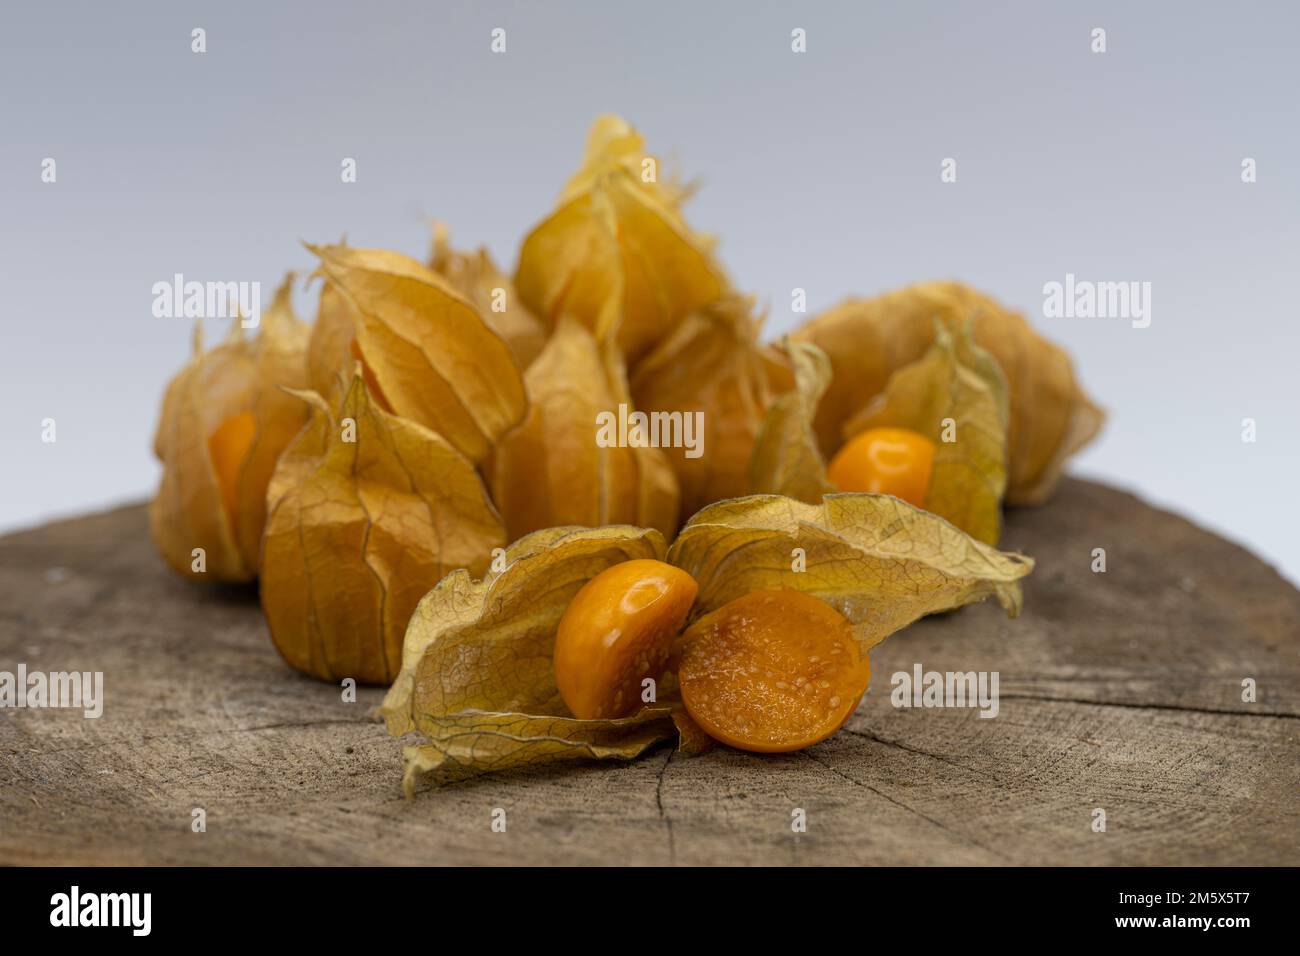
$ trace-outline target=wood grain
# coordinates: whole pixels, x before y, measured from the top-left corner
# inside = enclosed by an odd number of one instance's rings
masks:
[[[399,745],[367,716],[383,692],[364,688],[357,703],[343,704],[338,688],[297,675],[283,664],[269,642],[253,589],[195,587],[168,573],[148,541],[144,507],[129,507],[0,538],[0,669],[103,671],[106,705],[97,721],[65,710],[0,709],[0,863],[157,864],[1300,864],[1300,593],[1249,552],[1102,485],[1068,480],[1050,506],[1010,513],[1004,545],[1036,556],[1022,617],[1011,622],[987,604],[921,622],[873,650],[874,685],[844,732],[803,753],[765,758],[720,748],[691,760],[661,748],[642,761],[490,776],[402,799]],[[1000,714],[981,720],[973,710],[894,709],[888,676],[918,662],[927,669],[1000,672]],[[1107,549],[1107,574],[1089,570],[1094,547]],[[1241,681],[1258,681],[1258,703],[1242,703]],[[792,809],[806,810],[808,833],[791,832]],[[191,810],[206,809],[207,832],[191,832]],[[506,810],[506,833],[489,828],[493,808]],[[1094,807],[1106,811],[1107,832],[1091,831]]]

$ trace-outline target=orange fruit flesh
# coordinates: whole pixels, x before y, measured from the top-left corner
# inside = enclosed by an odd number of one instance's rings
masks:
[[[936,446],[929,438],[911,430],[891,427],[869,429],[853,437],[835,456],[827,471],[828,480],[842,492],[862,492],[893,495],[918,507],[924,507],[928,493]]]
[[[853,713],[870,680],[869,660],[861,657],[848,620],[835,609],[804,593],[788,589],[756,591],[735,600],[698,620],[684,633],[678,678],[685,707],[692,718],[709,736],[739,749],[761,752],[783,752],[805,748],[835,733]]]
[[[224,420],[211,434],[208,439],[209,456],[216,476],[226,519],[233,522],[237,514],[238,500],[238,481],[241,469],[256,434],[256,423],[253,413],[245,411]]]
[[[696,597],[698,586],[688,573],[658,560],[640,559],[613,565],[586,583],[577,593],[563,614],[558,628],[553,658],[557,688],[570,711],[580,719],[614,718],[629,715],[642,705],[643,680],[660,678],[666,668],[675,640]]]

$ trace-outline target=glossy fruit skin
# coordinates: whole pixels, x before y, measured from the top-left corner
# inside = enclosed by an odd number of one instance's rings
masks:
[[[851,438],[830,463],[827,474],[829,481],[843,492],[861,492],[893,495],[917,507],[924,507],[929,488],[936,448],[935,443],[919,433],[903,428],[883,427],[869,429]]]
[[[647,678],[659,680],[668,663],[676,638],[695,599],[699,586],[687,572],[657,560],[641,559],[615,564],[588,581],[574,596],[559,623],[553,657],[557,688],[573,716],[583,719],[615,718],[631,714],[642,706],[642,681]]]
[[[791,589],[754,591],[698,619],[683,636],[678,677],[685,706],[692,719],[711,737],[738,749],[757,752],[788,752],[809,746],[835,733],[853,713],[870,680],[869,660],[861,656],[848,620],[835,609],[813,597]]]

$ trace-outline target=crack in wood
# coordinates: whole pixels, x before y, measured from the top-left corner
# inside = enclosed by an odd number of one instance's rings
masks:
[[[1270,718],[1288,720],[1300,719],[1300,714],[1286,712],[1264,711],[1246,711],[1233,709],[1146,702],[1113,701],[1046,695],[1039,695],[1016,693],[1001,693],[998,700],[1024,700],[1143,710],[1158,710],[1210,715],[1240,716],[1254,718]]]
[[[669,866],[676,866],[676,850],[672,818],[667,813],[663,801],[662,793],[665,775],[675,753],[675,747],[669,747],[666,759],[658,772],[655,796],[660,820],[666,827],[669,852]]]
[[[858,787],[863,788],[905,811],[914,815],[953,837],[961,844],[969,843],[988,853],[992,856],[1007,863],[1015,862],[998,851],[979,842],[969,835],[953,829],[940,821],[893,797],[871,785],[856,779],[823,760],[810,751],[804,750],[797,753],[811,760],[837,776]]]
[[[1034,555],[1039,569],[1026,580],[1024,613],[1010,622],[992,602],[914,624],[871,652],[878,678],[920,661],[941,670],[998,669],[1006,705],[994,721],[950,712],[893,709],[881,695],[870,694],[845,732],[805,756],[772,759],[721,748],[686,761],[657,751],[637,773],[561,766],[451,781],[408,802],[400,796],[401,746],[364,714],[381,692],[360,688],[358,705],[339,705],[338,688],[298,676],[277,658],[253,590],[205,589],[173,577],[149,545],[146,508],[131,507],[0,538],[0,669],[38,653],[43,668],[89,667],[106,673],[106,714],[100,721],[41,711],[0,711],[0,863],[271,864],[650,864],[988,864],[1043,861],[1093,865],[1297,865],[1300,806],[1300,593],[1259,560],[1233,544],[1111,489],[1067,479],[1047,507],[1007,511],[1006,546]],[[792,787],[808,802],[836,808],[834,835],[782,838],[772,816],[788,810]],[[484,806],[518,806],[507,838],[485,826]],[[1264,704],[1238,704],[1231,688],[1234,674],[1257,679]],[[1086,556],[1099,543],[1123,558],[1105,576],[1090,573]],[[199,838],[188,829],[190,806],[209,808],[209,834]],[[1161,589],[1163,582],[1214,576],[1191,595]],[[1091,834],[1089,813],[1107,806],[1112,833]],[[42,583],[51,566],[70,569],[64,584]]]

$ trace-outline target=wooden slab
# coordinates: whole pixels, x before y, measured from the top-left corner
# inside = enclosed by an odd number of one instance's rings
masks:
[[[367,716],[383,692],[363,689],[357,704],[343,704],[339,689],[295,674],[270,646],[253,589],[195,587],[167,572],[148,540],[144,507],[129,507],[0,538],[0,670],[103,671],[106,703],[97,721],[72,711],[0,709],[0,863],[483,864],[1300,864],[1300,593],[1248,552],[1115,489],[1069,480],[1050,506],[1010,514],[1004,546],[1033,554],[1040,564],[1026,587],[1026,613],[1014,622],[987,604],[919,623],[873,651],[874,684],[846,731],[803,753],[763,758],[724,749],[690,760],[662,747],[641,761],[487,777],[402,799],[399,744]],[[888,677],[918,662],[927,670],[1000,672],[1000,713],[983,720],[972,710],[894,709]],[[1258,703],[1242,703],[1242,679],[1258,681]],[[1089,570],[1096,547],[1107,549],[1107,573]],[[191,832],[193,809],[206,810],[207,832]],[[807,812],[807,833],[790,829],[795,807]],[[506,810],[506,833],[489,828],[494,808]],[[1091,830],[1095,808],[1106,811],[1106,833]]]

